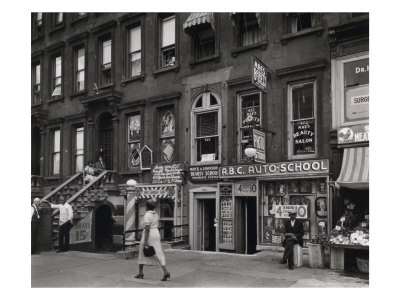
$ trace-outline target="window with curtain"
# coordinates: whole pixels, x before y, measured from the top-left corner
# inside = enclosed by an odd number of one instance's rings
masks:
[[[238,47],[247,46],[258,43],[262,40],[261,29],[260,25],[255,13],[241,13],[236,17],[236,26],[238,34],[237,37]]]
[[[292,85],[289,87],[290,95],[289,103],[290,111],[290,132],[291,138],[290,137],[291,155],[314,155],[316,151],[316,133],[315,110],[316,97],[315,90],[315,82],[303,83],[305,84]]]
[[[76,80],[75,91],[77,92],[85,90],[85,48],[83,47],[76,50]]]
[[[194,102],[192,111],[194,123],[193,141],[194,145],[194,151],[192,154],[192,159],[196,163],[218,162],[220,158],[220,102],[212,93],[205,93]]]
[[[176,48],[175,42],[176,44],[175,35],[175,15],[174,15],[161,19],[161,67],[165,67],[175,65],[176,59]]]
[[[33,77],[32,75],[33,83],[33,96],[32,103],[33,105],[41,103],[41,67],[40,63],[38,63],[34,65],[33,70]]]
[[[141,62],[142,58],[141,51],[141,26],[136,27],[129,30],[129,73],[130,77],[132,77],[137,76],[141,74]]]
[[[52,156],[52,175],[59,175],[60,173],[60,166],[61,146],[60,131],[61,130],[57,129],[52,131],[52,152],[51,150]]]
[[[100,80],[102,86],[103,85],[111,84],[112,80],[112,71],[111,73],[112,67],[112,43],[111,39],[106,39],[108,40],[103,40],[101,43],[101,76]]]
[[[82,127],[79,127],[75,128],[75,161],[75,172],[83,172],[84,168],[84,128]]]
[[[139,167],[140,163],[141,138],[141,117],[140,113],[135,115],[128,116],[128,125],[127,123],[128,129],[128,168],[132,168]]]
[[[53,77],[52,84],[52,97],[62,96],[62,59],[61,55],[53,58],[53,67],[52,71],[53,73],[52,79]]]
[[[316,14],[314,13],[291,13],[290,16],[290,31],[293,33],[297,32],[313,27],[315,27],[316,21]]]
[[[205,28],[198,29],[193,33],[194,53],[194,59],[198,59],[211,56],[215,54],[215,33],[210,24],[204,27]]]

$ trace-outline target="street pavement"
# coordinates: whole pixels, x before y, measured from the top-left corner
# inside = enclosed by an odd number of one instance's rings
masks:
[[[144,266],[144,279],[138,279],[134,278],[138,271],[138,262],[137,258],[126,260],[116,257],[114,253],[94,253],[71,251],[63,253],[47,252],[31,256],[31,287],[136,287],[153,288],[161,287],[176,288],[262,288],[281,287],[279,288],[296,287],[369,287],[369,278],[367,274],[354,273],[325,269],[313,269],[308,267],[307,256],[304,256],[304,266],[290,271],[287,266],[278,263],[282,253],[261,252],[251,255],[247,255],[174,249],[168,249],[164,251],[168,268],[171,274],[171,279],[166,282],[159,281],[162,277],[162,269],[158,266]]]

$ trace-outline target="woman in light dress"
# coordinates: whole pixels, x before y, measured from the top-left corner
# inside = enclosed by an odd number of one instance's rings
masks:
[[[161,239],[158,227],[159,215],[155,212],[156,204],[155,200],[151,199],[146,201],[146,212],[143,218],[144,231],[142,237],[139,248],[139,254],[138,258],[139,262],[139,273],[134,277],[136,278],[143,279],[144,275],[143,270],[145,265],[153,265],[156,263],[161,264],[164,273],[163,277],[160,281],[167,281],[167,278],[170,278],[170,274],[167,269],[164,255],[161,244]],[[155,251],[155,255],[151,257],[145,257],[143,251],[144,247],[152,246]]]

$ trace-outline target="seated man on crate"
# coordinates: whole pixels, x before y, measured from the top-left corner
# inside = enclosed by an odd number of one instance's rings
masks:
[[[282,244],[285,249],[283,257],[280,263],[285,264],[288,260],[288,266],[290,270],[293,270],[293,264],[294,266],[293,257],[293,249],[295,244],[298,244],[303,247],[303,238],[302,240],[304,234],[303,223],[296,219],[297,212],[292,210],[289,214],[290,219],[285,222],[285,232],[284,236],[285,236],[284,240]]]

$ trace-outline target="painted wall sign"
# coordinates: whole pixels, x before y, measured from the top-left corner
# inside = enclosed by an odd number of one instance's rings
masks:
[[[181,184],[183,183],[183,179],[182,172],[186,169],[185,164],[184,162],[178,162],[174,163],[161,163],[152,165],[152,175],[153,173],[152,182],[154,184],[165,184],[176,183]]]
[[[71,228],[70,233],[70,244],[74,244],[91,242],[91,236],[92,216],[92,212],[91,212],[87,214],[87,215]]]
[[[261,61],[254,57],[252,57],[252,62],[251,60],[252,68],[252,84],[254,85],[262,91],[266,93],[267,93],[267,66],[262,63]]]
[[[308,206],[306,205],[276,205],[275,218],[289,218],[289,212],[294,211],[298,212],[296,218],[299,219],[306,219],[308,216]]]
[[[257,185],[256,181],[238,181],[240,182],[235,182],[235,196],[252,196],[256,197],[257,195]]]
[[[201,181],[214,180],[219,179],[218,169],[218,165],[212,165],[210,166],[193,166],[189,167],[189,172],[190,180],[193,181]]]
[[[144,186],[136,187],[136,188],[138,192],[137,194],[138,198],[173,198],[173,200],[176,196],[176,190],[175,185],[170,185],[172,186]]]
[[[304,120],[298,121],[293,122],[294,127],[293,136],[294,154],[298,155],[301,154],[306,154],[315,153],[315,131],[314,120]]]
[[[362,142],[368,142],[369,140],[369,124],[365,124],[367,125],[358,125],[341,128],[339,128],[337,133],[338,141],[339,144],[353,143]]]
[[[254,161],[258,163],[265,163],[266,161],[265,146],[266,142],[265,133],[256,129],[253,129],[253,145],[256,150],[256,154],[254,158]]]
[[[322,174],[325,174],[329,172],[329,162],[326,158],[321,160],[316,160],[298,161],[262,164],[246,165],[224,166],[219,168],[219,177],[222,178],[247,177],[260,176],[267,176],[292,175]]]

